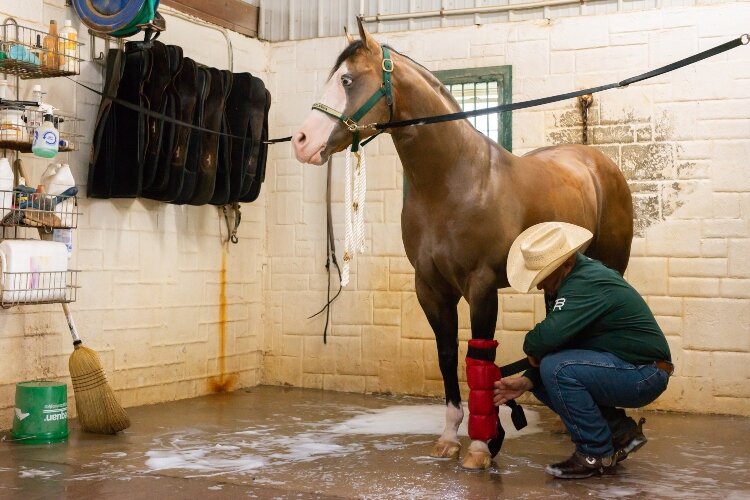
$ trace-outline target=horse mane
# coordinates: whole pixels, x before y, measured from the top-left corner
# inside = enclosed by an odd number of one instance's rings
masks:
[[[410,57],[395,50],[391,47],[386,45],[389,49],[403,57],[415,65],[415,68],[426,81],[440,94],[442,98],[446,100],[449,105],[453,107],[452,112],[458,112],[463,111],[453,95],[448,90],[442,82],[428,69],[423,65]]]
[[[403,57],[415,65],[415,68],[433,89],[440,94],[443,99],[447,101],[453,112],[457,112],[461,111],[461,107],[453,96],[434,74],[428,70],[425,66],[408,56],[397,51],[390,45],[384,44],[383,46]],[[332,69],[329,74],[329,79],[347,59],[356,53],[363,45],[362,40],[356,40],[349,44],[339,55]]]

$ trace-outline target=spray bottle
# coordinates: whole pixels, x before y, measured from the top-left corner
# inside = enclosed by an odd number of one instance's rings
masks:
[[[43,122],[34,132],[34,137],[32,145],[32,153],[39,157],[48,158],[52,158],[58,153],[59,143],[59,133],[53,122],[53,115],[47,112],[44,116]]]

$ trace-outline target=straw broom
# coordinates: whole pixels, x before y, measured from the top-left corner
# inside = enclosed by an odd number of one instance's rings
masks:
[[[69,368],[73,386],[79,422],[83,430],[94,433],[107,434],[114,434],[129,427],[131,423],[127,415],[116,399],[113,391],[108,382],[98,355],[94,350],[83,346],[82,341],[78,336],[76,327],[67,304],[62,304],[73,340],[74,350],[69,359]]]

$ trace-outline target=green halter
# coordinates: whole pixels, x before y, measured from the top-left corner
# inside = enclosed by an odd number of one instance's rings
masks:
[[[350,117],[322,103],[316,103],[312,105],[312,109],[316,109],[341,121],[353,134],[352,152],[357,152],[360,145],[359,136],[359,132],[362,127],[357,123],[381,98],[385,97],[391,114],[393,101],[391,76],[394,66],[387,47],[382,45],[383,58],[381,66],[383,73],[383,82],[380,88]]]

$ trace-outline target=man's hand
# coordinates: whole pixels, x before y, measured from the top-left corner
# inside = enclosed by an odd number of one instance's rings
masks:
[[[494,385],[494,396],[493,401],[496,406],[500,406],[510,400],[515,399],[533,388],[533,383],[527,377],[521,376],[522,377],[510,378],[502,378],[496,381]]]
[[[539,361],[536,357],[529,355],[527,357],[529,362],[532,367],[537,368],[539,367]]]

